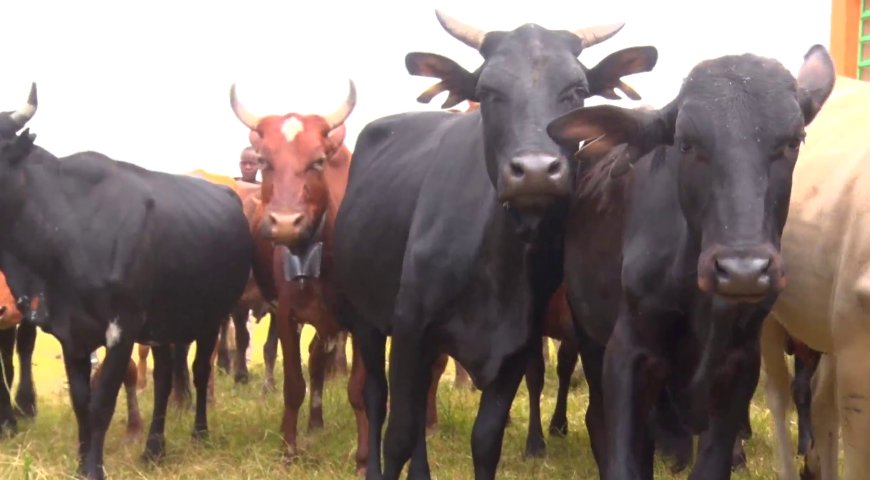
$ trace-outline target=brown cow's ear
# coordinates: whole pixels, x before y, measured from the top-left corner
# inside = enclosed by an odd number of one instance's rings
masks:
[[[621,77],[637,73],[648,72],[653,69],[657,61],[657,48],[650,46],[634,47],[618,51],[609,55],[586,73],[589,82],[591,94],[614,100],[621,99],[614,90],[619,89],[629,98],[637,101],[641,98],[638,93],[622,81]]]
[[[548,134],[558,143],[569,148],[577,148],[580,141],[586,142],[577,152],[578,156],[601,160],[611,164],[611,176],[617,176],[628,171],[635,162],[658,146],[673,143],[673,123],[670,106],[663,110],[637,109],[628,109],[607,105],[601,105],[576,109],[552,121],[547,128]]]
[[[825,48],[817,44],[810,48],[804,57],[804,62],[801,67],[797,79],[799,105],[804,115],[805,124],[811,123],[833,90],[836,75],[833,61]]]
[[[442,108],[450,108],[460,103],[464,100],[476,100],[475,91],[477,80],[477,75],[466,70],[451,59],[435,54],[430,53],[412,52],[406,56],[406,67],[409,73],[413,75],[438,78],[442,81],[425,90],[416,100],[421,103],[429,103],[435,96],[445,91],[449,92],[449,96],[443,104]]]
[[[344,124],[341,124],[328,132],[326,140],[327,146],[328,151],[332,152],[336,151],[340,148],[344,141],[346,137],[346,128]]]

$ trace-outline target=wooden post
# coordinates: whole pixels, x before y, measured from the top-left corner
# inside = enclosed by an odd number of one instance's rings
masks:
[[[859,28],[861,5],[862,0],[831,0],[832,7],[831,22],[831,32],[830,51],[835,63],[836,71],[840,75],[856,78],[858,66]]]

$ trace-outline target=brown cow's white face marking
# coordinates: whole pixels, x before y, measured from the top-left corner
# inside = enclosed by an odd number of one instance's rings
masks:
[[[121,329],[117,323],[117,319],[114,319],[109,325],[106,331],[106,347],[111,348],[120,341],[121,333]]]
[[[288,142],[292,142],[298,134],[302,131],[304,127],[301,121],[294,117],[291,117],[283,122],[281,129],[282,132]]]

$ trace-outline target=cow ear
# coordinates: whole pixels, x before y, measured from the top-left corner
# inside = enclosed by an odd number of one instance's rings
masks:
[[[621,99],[614,90],[619,89],[629,98],[637,101],[641,98],[638,93],[622,81],[621,77],[637,73],[648,72],[653,69],[657,61],[657,48],[651,46],[633,47],[615,52],[609,55],[586,73],[589,81],[591,94],[614,100]]]
[[[327,146],[328,151],[332,152],[336,151],[340,148],[344,141],[346,137],[346,129],[345,124],[341,124],[328,132],[326,140]]]
[[[413,52],[406,55],[405,61],[408,72],[413,75],[438,78],[442,81],[425,90],[416,100],[421,103],[429,103],[435,96],[445,91],[449,92],[449,96],[443,104],[442,108],[450,108],[460,103],[464,100],[475,100],[475,90],[478,76],[466,70],[451,59],[435,54],[429,53]]]
[[[4,143],[1,154],[4,160],[14,165],[19,163],[29,155],[33,146],[36,135],[29,133],[29,127],[14,138]]]
[[[576,109],[553,120],[547,127],[548,133],[557,143],[574,150],[582,140],[584,145],[577,150],[577,155],[602,160],[611,164],[611,176],[617,176],[628,171],[631,166],[644,155],[659,146],[673,143],[673,115],[669,115],[669,106],[665,110],[643,109],[626,109],[609,105],[601,105]]]
[[[827,51],[823,46],[816,44],[810,48],[804,57],[804,61],[798,73],[797,82],[799,103],[805,119],[805,124],[811,123],[833,90],[836,75],[833,62]]]

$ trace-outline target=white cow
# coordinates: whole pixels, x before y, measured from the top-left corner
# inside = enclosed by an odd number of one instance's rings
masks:
[[[790,480],[797,479],[792,442],[784,420],[790,403],[789,377],[783,352],[785,332],[823,354],[813,382],[812,423],[814,442],[808,460],[810,468],[824,480],[838,478],[838,429],[842,426],[846,479],[870,479],[870,83],[839,76],[833,92],[813,123],[807,129],[807,136],[794,172],[789,214],[782,240],[782,248],[789,284],[780,296],[765,324],[762,339],[762,353],[767,382],[767,403],[774,417],[781,477]]]

